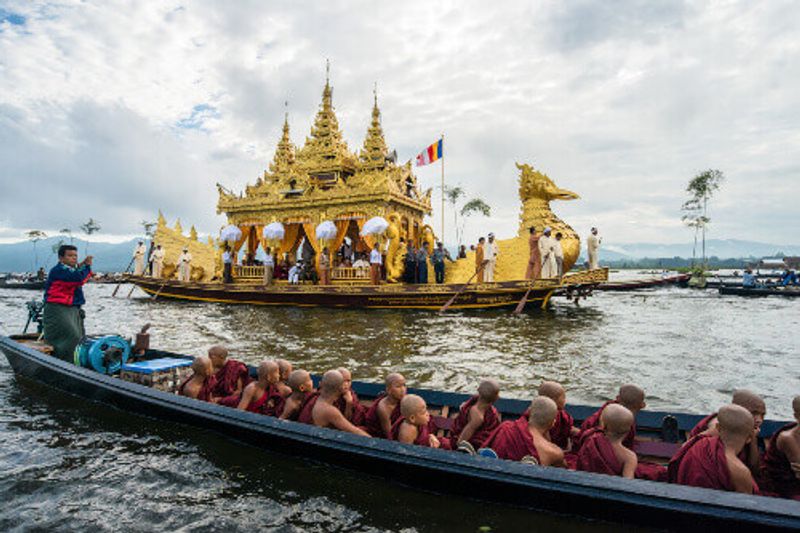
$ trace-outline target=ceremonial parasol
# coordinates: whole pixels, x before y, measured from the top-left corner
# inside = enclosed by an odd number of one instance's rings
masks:
[[[389,222],[382,217],[378,216],[372,218],[365,222],[360,233],[362,236],[373,235],[380,235],[384,233],[389,227]]]
[[[316,228],[316,238],[319,240],[327,241],[335,239],[337,235],[338,231],[335,224],[331,221],[322,221]]]
[[[263,238],[270,240],[280,240],[284,238],[285,233],[285,229],[282,223],[278,222],[273,222],[264,227],[263,232]]]
[[[236,226],[231,224],[223,228],[220,233],[220,240],[228,242],[235,242],[242,238],[242,233],[240,229]]]

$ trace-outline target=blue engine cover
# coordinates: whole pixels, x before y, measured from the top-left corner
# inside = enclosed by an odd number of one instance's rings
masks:
[[[107,336],[98,338],[88,338],[76,347],[74,357],[75,364],[85,368],[89,368],[103,374],[113,374],[119,371],[122,365],[126,363],[131,353],[131,346],[126,340],[118,336]]]

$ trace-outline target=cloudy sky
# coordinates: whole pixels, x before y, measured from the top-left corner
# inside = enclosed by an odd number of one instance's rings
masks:
[[[447,180],[491,204],[493,217],[471,221],[467,237],[493,230],[502,238],[517,232],[518,209],[515,161],[531,163],[582,199],[554,204],[555,211],[583,234],[596,224],[609,242],[684,242],[692,237],[679,221],[685,185],[699,170],[719,167],[728,178],[712,205],[712,236],[797,244],[800,163],[800,5],[796,2],[561,1],[533,2],[372,2],[154,1],[140,2],[86,1],[41,2],[1,0],[0,13],[0,240],[16,240],[27,229],[74,228],[91,216],[101,221],[105,238],[135,235],[161,208],[167,217],[212,233],[224,222],[215,213],[217,181],[237,190],[254,181],[271,159],[288,99],[293,140],[301,145],[321,99],[326,59],[330,59],[335,108],[351,149],[360,147],[369,122],[373,86],[376,82],[387,140],[405,162],[444,132]],[[417,170],[424,187],[437,184],[440,170],[437,164]]]

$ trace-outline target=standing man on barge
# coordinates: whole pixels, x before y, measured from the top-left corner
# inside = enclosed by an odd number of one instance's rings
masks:
[[[44,338],[54,349],[54,356],[65,361],[72,361],[75,348],[84,336],[84,320],[85,314],[81,307],[85,302],[82,286],[91,278],[92,256],[88,256],[79,264],[77,248],[72,245],[61,245],[58,250],[58,262],[50,271],[45,285],[43,317]]]

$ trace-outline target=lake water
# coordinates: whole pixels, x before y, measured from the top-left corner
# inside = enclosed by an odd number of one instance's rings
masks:
[[[389,371],[402,371],[410,385],[470,393],[482,377],[498,378],[506,397],[529,398],[541,379],[557,379],[567,386],[569,403],[598,404],[613,395],[619,384],[632,381],[645,387],[649,407],[706,413],[727,402],[736,387],[748,387],[765,396],[769,418],[791,418],[791,397],[800,393],[800,302],[778,298],[750,299],[718,296],[717,292],[670,288],[634,293],[597,293],[578,307],[559,299],[551,309],[514,317],[509,311],[453,312],[443,316],[424,311],[361,311],[251,307],[154,301],[135,291],[129,300],[126,286],[112,299],[113,285],[87,286],[88,331],[132,335],[144,322],[152,322],[152,345],[169,350],[197,354],[218,343],[227,345],[234,356],[251,363],[280,356],[316,373],[341,365],[351,368],[355,380],[378,381]],[[5,358],[0,358],[0,512],[0,530],[99,530],[138,529],[322,531],[474,531],[485,525],[496,531],[615,531],[620,527],[416,491],[372,477],[245,447],[210,433],[120,413],[15,378]],[[24,302],[38,296],[36,292],[0,290],[0,333],[20,332],[25,320]]]

